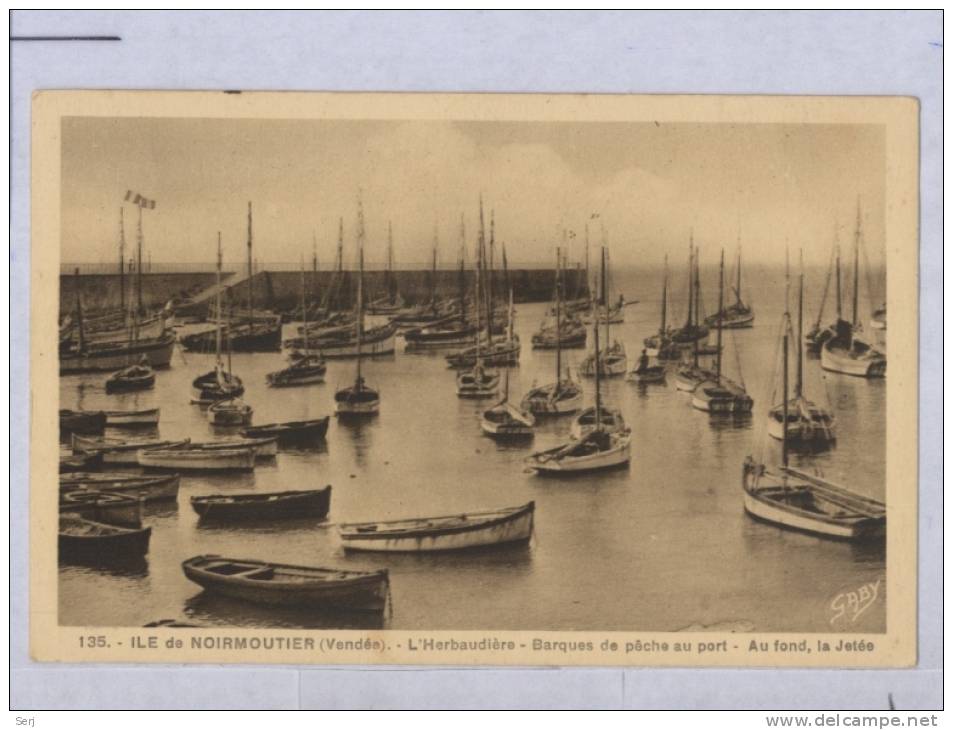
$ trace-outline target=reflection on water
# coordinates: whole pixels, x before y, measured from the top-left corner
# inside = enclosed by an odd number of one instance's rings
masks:
[[[202,625],[368,627],[374,620],[398,629],[672,630],[731,622],[761,631],[885,630],[885,603],[879,599],[856,624],[830,624],[830,602],[841,592],[884,577],[883,545],[852,545],[785,531],[747,518],[741,504],[741,466],[746,454],[763,452],[769,464],[780,459],[780,445],[763,432],[773,392],[783,281],[775,270],[745,272],[759,288],[746,291],[758,313],[754,329],[732,332],[725,368],[730,379],[743,379],[754,402],[753,414],[742,420],[700,413],[672,383],[638,385],[618,377],[605,383],[605,403],[621,409],[632,432],[632,464],[606,474],[552,479],[527,474],[522,461],[528,453],[560,445],[569,438],[571,418],[540,419],[533,439],[520,443],[499,443],[482,435],[479,415],[496,401],[468,401],[455,396],[455,375],[440,353],[404,354],[365,362],[364,376],[382,394],[381,414],[365,420],[331,418],[326,444],[310,447],[282,445],[277,458],[258,463],[254,472],[182,476],[178,504],[147,505],[144,521],[154,529],[147,563],[137,569],[60,566],[60,616],[63,624],[140,626],[157,618],[186,618]],[[200,553],[296,564],[391,571],[392,616],[318,615],[312,611],[284,611],[216,597],[184,578],[180,562]],[[536,501],[536,533],[530,545],[446,556],[344,553],[337,538],[336,523],[444,514],[520,504]],[[804,363],[805,396],[834,410],[838,443],[823,453],[791,452],[792,463],[879,500],[884,497],[885,383],[825,373],[814,360]],[[104,393],[105,374],[63,376],[60,388],[62,408],[142,409],[161,406],[160,438],[206,440],[235,430],[214,431],[201,408],[189,404],[191,379],[211,368],[212,355],[176,352],[171,369],[158,372],[154,390],[118,395]],[[354,362],[329,361],[325,384],[278,390],[266,387],[265,374],[285,366],[281,353],[234,354],[232,367],[243,379],[256,424],[323,417],[333,412],[333,392],[354,382]],[[197,495],[323,488],[329,483],[334,488],[328,520],[220,527],[200,526],[188,498]],[[619,290],[642,303],[626,308],[626,323],[612,326],[612,336],[626,344],[631,368],[646,336],[657,331],[661,311],[652,297],[661,285],[657,279],[619,270],[614,278]],[[517,329],[524,344],[520,364],[510,370],[510,398],[517,402],[531,384],[552,381],[556,353],[532,350],[529,342],[547,307],[541,303],[518,307]],[[685,306],[673,288],[669,321],[681,321]],[[587,351],[563,353],[574,373]],[[579,379],[588,405],[593,402],[593,379]],[[144,433],[109,428],[109,437]],[[808,289],[809,304],[821,295]]]

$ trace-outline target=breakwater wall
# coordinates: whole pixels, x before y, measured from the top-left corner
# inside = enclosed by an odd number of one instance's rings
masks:
[[[63,274],[60,278],[60,311],[64,313],[75,309],[77,287],[85,310],[91,312],[119,307],[121,290],[119,274],[81,274],[77,276]],[[154,309],[173,299],[180,300],[207,292],[215,283],[215,273],[144,273],[142,277],[142,297],[145,308]],[[256,273],[252,279],[255,308],[289,311],[299,305],[301,296],[302,273],[286,271],[274,272],[266,270]],[[552,300],[555,274],[552,269],[515,269],[507,274],[516,302],[535,302]],[[342,278],[330,271],[307,272],[303,276],[308,300],[321,300],[336,278],[345,280],[335,288],[338,307],[351,307],[353,303],[357,272],[345,271]],[[430,300],[433,272],[426,270],[400,270],[393,272],[399,293],[409,305]],[[436,275],[436,290],[439,297],[457,296],[460,286],[460,272],[455,270],[437,270]],[[386,294],[386,272],[372,271],[364,274],[365,301],[372,301]],[[571,299],[587,293],[584,269],[564,270],[565,295]],[[226,302],[235,308],[248,306],[248,280],[244,279],[223,290]],[[496,291],[503,293],[504,289],[504,274],[498,270],[494,275]],[[135,277],[126,277],[126,298],[134,295]],[[467,289],[472,290],[474,273],[468,270],[464,275]],[[223,280],[227,281],[231,274],[223,272]]]

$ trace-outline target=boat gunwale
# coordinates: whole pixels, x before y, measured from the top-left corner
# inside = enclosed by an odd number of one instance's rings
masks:
[[[531,501],[526,504],[514,507],[476,512],[460,513],[419,518],[407,518],[395,520],[373,521],[354,523],[342,523],[337,526],[342,539],[367,540],[397,538],[412,538],[420,536],[431,536],[436,537],[491,528],[500,524],[517,520],[523,516],[535,513],[535,501]],[[394,525],[436,520],[448,520],[462,517],[477,518],[486,516],[486,519],[452,526],[422,527],[416,529],[398,530],[392,528],[388,530],[369,532],[357,532],[358,528],[385,525]]]

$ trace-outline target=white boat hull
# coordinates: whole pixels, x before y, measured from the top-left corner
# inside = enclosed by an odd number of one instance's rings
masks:
[[[534,470],[545,473],[576,473],[607,469],[621,466],[626,464],[630,461],[631,439],[625,439],[624,444],[605,451],[601,451],[591,455],[560,459],[553,459],[547,462],[534,462],[529,466]]]
[[[524,424],[515,422],[504,423],[495,423],[485,418],[481,419],[481,429],[485,434],[495,437],[507,437],[511,438],[532,436],[534,432],[532,427]]]
[[[256,452],[254,448],[228,450],[204,449],[192,449],[156,451],[140,450],[136,458],[141,467],[193,471],[215,471],[232,470],[251,471],[255,468]]]
[[[855,537],[853,526],[820,520],[782,508],[766,500],[757,499],[756,493],[744,491],[744,507],[745,511],[756,518],[792,529],[840,539],[850,539]]]
[[[111,411],[107,411],[107,418],[106,422],[107,426],[137,426],[156,425],[159,423],[160,409],[130,412]]]
[[[345,549],[353,551],[382,552],[431,552],[454,551],[527,541],[532,537],[534,512],[528,512],[511,521],[479,528],[466,532],[449,532],[445,534],[403,537],[399,536],[389,536],[384,539],[354,539],[341,534],[342,545]]]
[[[826,343],[821,350],[821,365],[824,370],[853,376],[873,378],[874,377],[885,377],[886,363],[885,358],[873,357],[861,357],[853,358],[843,352],[843,350],[830,348]]]
[[[349,342],[341,345],[333,345],[319,348],[315,347],[302,348],[298,351],[306,355],[319,356],[326,358],[340,359],[357,357],[357,342]],[[394,354],[396,334],[392,333],[385,338],[372,342],[363,342],[361,346],[361,357],[367,357],[381,356]]]
[[[371,415],[379,412],[380,404],[380,399],[370,401],[360,402],[354,403],[336,402],[336,415]]]

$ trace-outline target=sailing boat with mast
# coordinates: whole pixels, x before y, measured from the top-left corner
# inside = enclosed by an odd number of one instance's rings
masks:
[[[555,321],[556,335],[555,382],[542,386],[534,386],[524,397],[520,405],[521,409],[537,415],[565,415],[573,413],[579,409],[582,399],[582,391],[578,384],[571,378],[571,372],[567,370],[567,377],[563,379],[561,338],[562,316],[561,308],[562,290],[562,280],[560,262],[560,252],[557,247],[556,281],[555,286]]]
[[[532,438],[535,419],[531,413],[514,405],[509,402],[509,368],[505,366],[504,375],[504,392],[503,399],[498,403],[484,412],[481,421],[481,428],[484,434],[499,440]],[[513,292],[509,289],[509,299],[510,317],[512,323],[513,311]]]
[[[798,322],[796,335],[794,339],[796,346],[796,374],[793,398],[772,408],[769,413],[767,431],[770,436],[776,439],[785,441],[789,446],[802,446],[812,448],[824,448],[836,440],[834,419],[830,411],[807,399],[803,391],[803,335],[802,331],[804,282],[803,255],[800,266],[798,302]]]
[[[486,328],[488,344],[492,347],[492,306],[490,302],[489,291],[481,291],[482,283],[481,271],[484,267],[485,253],[485,235],[482,196],[480,202],[480,226],[475,267],[475,313],[477,326],[475,336],[475,363],[472,369],[460,371],[456,378],[458,396],[471,398],[494,397],[498,391],[500,376],[499,372],[485,369],[481,354],[481,296],[486,305]]]
[[[355,305],[356,311],[355,337],[356,341],[356,375],[354,384],[335,391],[336,415],[343,417],[348,416],[361,416],[378,414],[380,405],[380,393],[367,385],[362,375],[362,347],[364,316],[363,305],[364,251],[364,221],[362,201],[359,195],[358,200],[357,237],[359,265]]]
[[[367,313],[373,315],[391,315],[396,314],[404,308],[404,301],[400,294],[394,270],[394,253],[392,224],[388,221],[387,267],[384,274],[384,281],[385,295],[367,305]]]
[[[788,367],[791,324],[789,312],[785,312],[783,321],[782,366],[781,441],[782,447],[781,466],[773,468],[766,467],[764,463],[757,463],[749,454],[744,461],[742,473],[742,487],[744,495],[744,509],[753,518],[787,528],[826,537],[857,541],[883,538],[886,530],[886,507],[882,502],[858,494],[826,479],[789,466],[788,417]]]
[[[739,239],[736,268],[736,281],[733,290],[735,297],[735,301],[721,311],[706,318],[705,323],[709,328],[718,327],[729,329],[752,328],[755,315],[752,307],[743,301],[741,293],[741,281],[742,257],[739,233]]]
[[[244,387],[240,378],[232,373],[230,367],[226,370],[223,365],[221,354],[222,348],[221,291],[222,250],[221,244],[221,232],[218,236],[217,255],[215,309],[216,314],[215,345],[215,366],[213,370],[194,379],[192,383],[194,394],[192,404],[210,405],[216,402],[239,396],[244,393]]]
[[[597,368],[603,376],[609,377],[625,375],[627,367],[627,357],[624,345],[617,340],[610,345],[610,322],[614,321],[610,314],[608,290],[607,257],[607,251],[604,244],[601,253],[600,298],[593,303],[591,322],[595,324],[604,323],[605,329],[605,347],[600,350],[595,350],[584,359],[580,369],[583,375],[591,377],[595,375]]]
[[[287,387],[312,384],[323,382],[327,367],[325,361],[320,355],[308,354],[309,348],[309,340],[307,322],[306,290],[304,272],[302,266],[301,279],[301,311],[303,319],[303,335],[304,353],[289,366],[281,370],[266,374],[266,380],[269,386],[276,387]]]
[[[886,371],[886,356],[870,344],[859,337],[862,327],[859,317],[859,254],[861,235],[861,219],[860,208],[858,204],[854,249],[852,302],[852,319],[849,323],[838,317],[834,333],[821,347],[821,367],[828,371],[869,378],[885,377]]]
[[[619,429],[605,426],[603,415],[603,406],[601,398],[601,368],[597,367],[595,377],[595,404],[593,410],[593,423],[591,429],[584,430],[580,437],[560,446],[535,453],[525,459],[524,464],[538,474],[575,474],[595,471],[624,466],[630,462],[631,434],[627,428]],[[599,343],[599,318],[594,316],[593,337],[597,350]]]
[[[667,322],[668,288],[668,259],[667,254],[664,259],[663,282],[661,300],[661,322],[657,334],[645,338],[643,342],[648,357],[654,357],[659,360],[680,360],[682,350],[673,339],[675,329],[669,326]]]
[[[682,347],[692,346],[696,342],[706,339],[710,333],[708,327],[701,323],[700,310],[700,284],[698,254],[698,248],[693,244],[693,232],[690,236],[689,249],[688,311],[685,324],[672,332],[671,338],[674,343]]]
[[[717,344],[715,377],[696,386],[692,396],[692,406],[700,410],[715,414],[749,414],[753,406],[753,400],[747,393],[743,385],[733,382],[722,375],[722,334],[723,328],[719,326],[717,330]],[[720,264],[719,295],[719,313],[724,312],[724,250],[722,250]]]
[[[577,319],[574,312],[566,310],[561,302],[555,302],[542,322],[538,331],[531,336],[532,349],[555,349],[559,350],[586,347],[587,330],[585,325]],[[557,276],[561,287],[562,277],[561,272],[564,262],[563,254],[557,254]],[[566,246],[566,232],[564,228],[563,233],[563,246]],[[589,308],[593,304],[587,298],[585,308]],[[561,291],[559,296],[564,296],[565,292]]]
[[[689,344],[691,351],[691,361],[682,364],[677,370],[675,376],[675,384],[677,391],[692,392],[702,383],[716,376],[711,369],[701,366],[699,358],[702,353],[698,338],[682,341],[675,339],[680,335],[678,330],[673,336],[673,341],[683,347]],[[698,332],[700,326],[704,331],[707,337],[708,328],[698,324],[700,295],[699,270],[698,262],[699,254],[698,249],[693,247],[690,256],[690,268],[692,272],[690,284],[689,309],[689,317],[685,325],[680,332]],[[719,334],[717,353],[721,354],[720,338]]]

